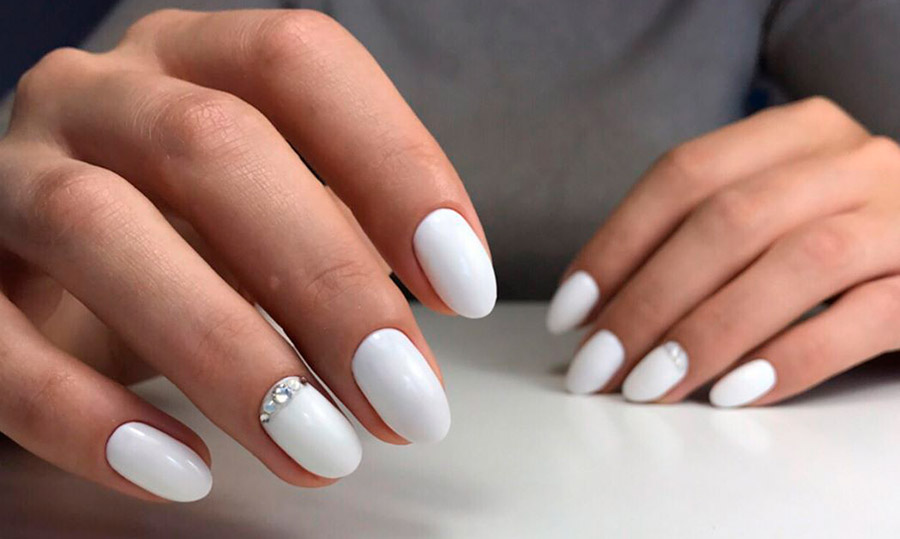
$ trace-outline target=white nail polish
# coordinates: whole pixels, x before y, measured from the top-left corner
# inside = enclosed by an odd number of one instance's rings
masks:
[[[210,471],[203,459],[188,446],[165,433],[149,425],[138,422],[130,422],[121,425],[113,432],[106,444],[106,459],[110,466],[126,479],[147,491],[163,498],[178,502],[190,502],[204,498],[212,488],[212,479]]]
[[[294,460],[308,471],[325,478],[337,478],[346,476],[353,472],[361,462],[362,448],[357,435],[347,418],[313,386],[303,378],[291,376],[278,381],[267,393],[260,408],[260,420],[264,429],[272,440]]]
[[[669,341],[648,353],[632,370],[624,381],[622,393],[628,401],[641,402],[655,401],[663,396],[684,378],[688,370],[689,363],[687,354],[679,344],[673,341]]]
[[[712,404],[718,407],[738,407],[751,403],[769,392],[775,385],[777,378],[775,368],[766,359],[755,359],[738,367],[719,380],[711,389],[709,397]]]
[[[352,362],[352,371],[357,384],[384,422],[398,434],[411,442],[436,442],[442,440],[448,432],[451,420],[449,407],[443,387],[429,364],[405,334],[395,328],[375,330],[362,341],[355,353]]]
[[[611,332],[607,330],[601,330],[591,337],[576,354],[568,370],[566,378],[566,386],[569,391],[576,394],[589,394],[600,390],[614,376],[621,366],[624,360],[624,349],[619,339]]]
[[[418,260],[436,293],[456,313],[469,318],[480,318],[488,315],[496,304],[497,288],[492,262],[478,237],[464,218],[454,210],[443,208],[432,212],[418,225],[413,238],[414,249]]]
[[[577,271],[567,278],[555,293],[550,303],[547,314],[546,322],[547,330],[554,334],[561,334],[574,328],[584,321],[596,304],[600,297],[600,292],[596,282],[586,271]]]

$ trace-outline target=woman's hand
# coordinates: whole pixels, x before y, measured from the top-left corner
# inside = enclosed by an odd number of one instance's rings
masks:
[[[321,486],[353,471],[360,459],[360,444],[351,426],[321,389],[320,379],[372,434],[390,443],[439,441],[449,429],[450,415],[436,364],[404,298],[388,276],[389,267],[423,303],[439,311],[480,318],[492,310],[497,290],[478,218],[459,179],[445,155],[362,45],[325,15],[306,11],[253,11],[206,14],[164,10],[137,22],[113,51],[99,55],[66,48],[50,54],[24,76],[18,86],[10,131],[0,143],[0,234],[3,294],[0,298],[0,429],[28,450],[65,469],[135,496],[186,501],[203,497],[210,488],[209,453],[195,433],[113,381],[132,381],[154,370],[167,376],[211,419],[285,481],[303,486]],[[286,329],[312,371],[253,307],[255,301]]]
[[[573,262],[550,307],[547,320],[550,331],[561,332],[588,321],[590,329],[568,372],[567,387],[578,394],[619,389],[631,401],[672,403],[683,399],[706,383],[716,380],[709,397],[714,406],[768,405],[801,392],[880,353],[900,347],[900,147],[890,139],[872,136],[837,106],[819,97],[771,109],[675,148],[656,163]],[[814,316],[803,317],[815,307],[838,295],[838,299]]]

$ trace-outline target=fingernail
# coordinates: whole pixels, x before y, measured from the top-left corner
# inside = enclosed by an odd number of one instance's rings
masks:
[[[360,463],[362,454],[361,444],[351,424],[341,412],[303,377],[291,376],[278,381],[267,393],[262,402],[259,419],[264,429],[271,439],[294,460],[308,471],[325,478],[338,478],[351,474]]]
[[[624,360],[624,349],[619,339],[611,332],[607,330],[601,330],[591,337],[576,354],[568,370],[566,381],[566,387],[571,393],[580,394],[594,393],[604,387],[620,368]]]
[[[387,328],[375,331],[366,337],[355,352],[352,362],[352,372],[358,385],[370,403],[385,423],[399,435],[412,442],[436,442],[442,440],[448,432],[451,420],[449,407],[443,387],[429,364],[405,334],[396,329]]]
[[[200,456],[186,445],[165,433],[149,425],[138,422],[130,422],[121,425],[113,432],[106,444],[106,459],[110,466],[123,477],[140,487],[160,497],[179,502],[192,502],[203,498],[210,492],[212,485],[212,478],[209,468]]]
[[[755,359],[740,366],[729,373],[717,382],[710,391],[710,402],[716,407],[738,407],[751,403],[769,392],[775,385],[777,378],[775,368],[766,359]]]
[[[431,284],[440,298],[456,313],[469,318],[480,318],[488,315],[496,304],[497,290],[495,276],[491,260],[478,237],[463,217],[454,210],[443,208],[431,212],[417,227],[413,240],[416,256]]]
[[[687,373],[689,363],[687,354],[677,342],[669,341],[651,351],[634,367],[625,380],[623,386],[623,395],[627,400],[637,402],[645,402],[657,400],[683,379]]]
[[[599,299],[600,292],[596,282],[586,271],[577,271],[567,278],[554,294],[547,313],[546,324],[548,331],[554,334],[561,334],[574,328],[584,321]]]

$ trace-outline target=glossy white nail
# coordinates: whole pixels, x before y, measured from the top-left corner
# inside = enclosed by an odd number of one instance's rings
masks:
[[[651,351],[636,365],[625,379],[622,392],[627,400],[637,402],[647,402],[659,399],[684,378],[688,370],[689,362],[687,354],[679,344],[673,341],[669,341]]]
[[[580,394],[589,394],[597,391],[604,387],[620,368],[624,360],[624,349],[619,339],[611,332],[607,330],[601,330],[587,340],[575,356],[568,370],[566,378],[566,386],[569,392]]]
[[[362,450],[360,442],[351,424],[338,409],[304,378],[290,376],[279,381],[269,390],[263,400],[260,411],[260,420],[269,437],[295,461],[307,470],[322,477],[331,478],[343,477],[353,472],[361,462]]]
[[[560,334],[573,329],[583,322],[596,304],[600,297],[600,292],[596,282],[586,271],[577,271],[567,278],[557,290],[551,300],[546,317],[547,330],[554,334]]]
[[[384,422],[398,434],[411,442],[436,442],[442,440],[449,430],[451,420],[449,407],[443,387],[429,364],[405,334],[395,328],[375,330],[362,341],[355,353],[352,362],[352,371],[357,384]]]
[[[437,294],[454,312],[469,318],[480,318],[488,315],[496,304],[497,288],[492,262],[478,237],[464,218],[454,210],[443,208],[434,211],[424,218],[415,231],[413,242],[416,257]]]
[[[709,400],[716,407],[738,407],[751,403],[769,392],[775,385],[777,378],[775,368],[766,359],[755,359],[738,367],[719,380],[710,391]]]
[[[203,459],[188,446],[156,428],[140,422],[130,422],[121,425],[113,432],[106,444],[106,458],[110,466],[126,479],[147,491],[163,498],[178,502],[190,502],[204,498],[212,488],[212,479],[210,471]]]

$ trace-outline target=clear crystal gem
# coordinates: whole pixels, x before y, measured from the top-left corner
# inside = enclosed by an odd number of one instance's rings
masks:
[[[276,410],[276,403],[271,400],[266,402],[263,406],[264,413],[265,412],[270,414]]]
[[[287,381],[287,385],[290,389],[295,391],[299,389],[301,385],[299,379],[295,378],[291,378],[291,379]]]
[[[282,404],[286,402],[290,399],[292,395],[292,391],[286,386],[277,386],[273,393],[273,398],[276,403]]]
[[[268,422],[270,418],[270,414],[266,413],[262,413],[259,417],[260,422],[264,424]]]

